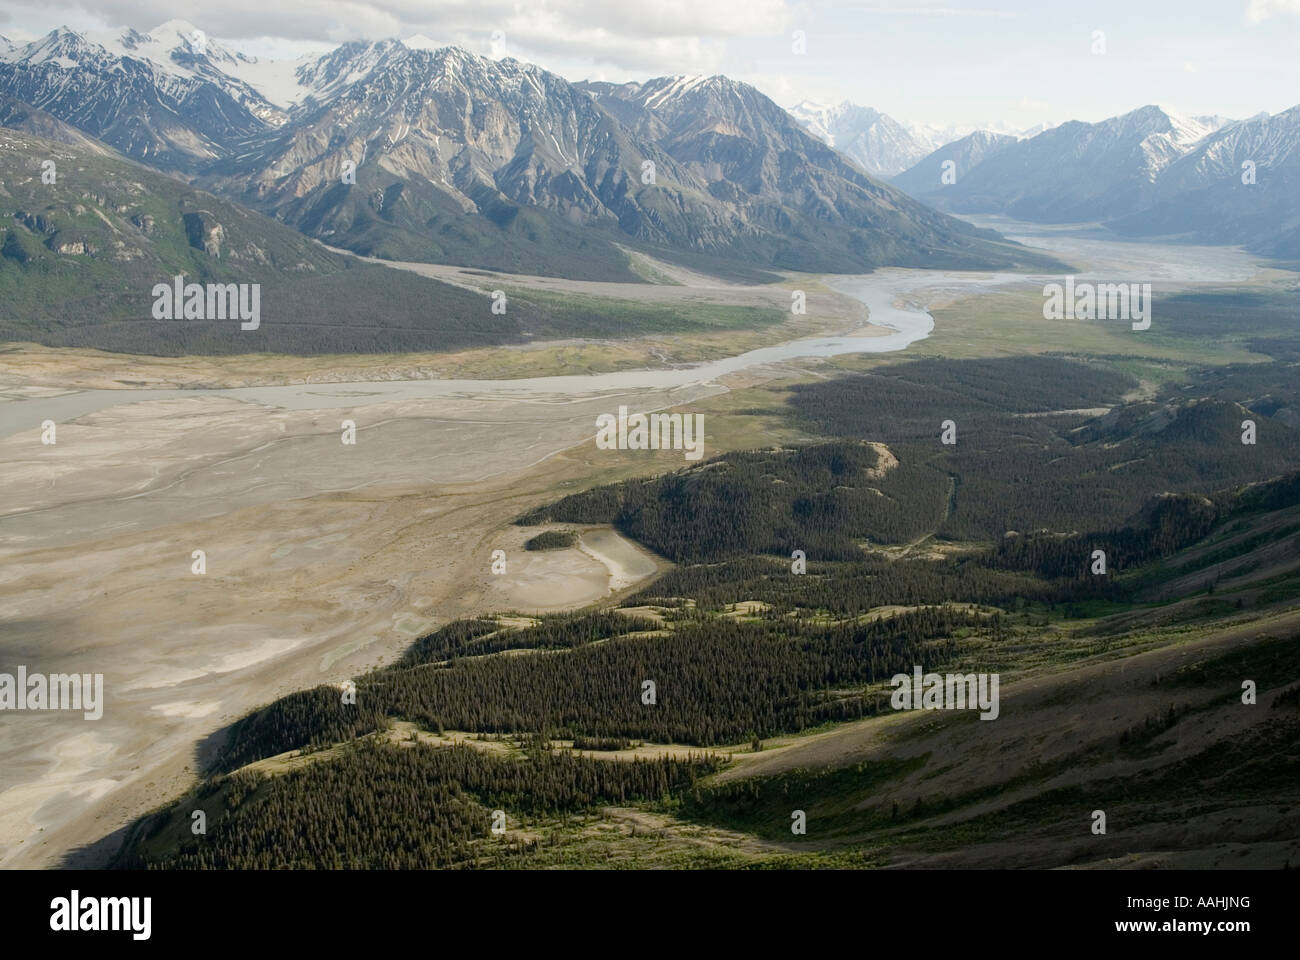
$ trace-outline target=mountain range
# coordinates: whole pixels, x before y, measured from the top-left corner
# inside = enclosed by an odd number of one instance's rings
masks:
[[[941,147],[890,181],[928,204],[959,214],[1000,214],[1024,220],[1048,223],[1103,223],[1122,236],[1171,238],[1210,244],[1240,244],[1259,254],[1290,260],[1300,258],[1300,108],[1233,121],[1219,116],[1182,117],[1151,105],[1097,123],[1069,122],[1022,141],[980,132]],[[953,183],[942,182],[945,161],[952,161]]]
[[[958,171],[954,190],[944,190],[936,174],[932,186],[947,208],[964,212],[997,212],[1024,219],[1064,222],[1107,219],[1150,203],[1155,194],[1154,183],[1166,167],[1214,129],[1215,118],[1179,118],[1155,106],[1149,106],[1097,123],[1070,122],[988,154],[972,168]]]
[[[368,255],[589,279],[635,279],[622,246],[629,245],[669,260],[841,272],[858,272],[878,266],[1005,267],[1053,262],[919,202],[867,173],[815,137],[757,89],[724,77],[666,77],[624,86],[575,82],[514,59],[496,60],[421,41],[353,43],[287,63],[264,62],[229,51],[184,21],[171,21],[147,33],[80,34],[65,28],[0,53],[0,92],[42,110],[129,157],[264,212],[325,243]]]
[[[257,210],[333,246],[381,258],[441,262],[510,272],[633,281],[627,248],[743,281],[761,279],[766,268],[856,273],[883,265],[959,268],[1058,267],[1062,265],[950,215],[999,214],[1030,221],[1105,223],[1120,235],[1241,244],[1262,255],[1300,258],[1300,194],[1296,193],[1300,109],[1233,122],[1218,116],[1181,117],[1151,105],[1094,124],[1077,121],[1032,131],[942,129],[902,123],[871,107],[803,101],[787,112],[755,88],[725,77],[659,77],[640,83],[575,82],[519,60],[487,58],[420,38],[349,43],[290,61],[265,61],[230,50],[182,20],[150,30],[82,33],[60,28],[25,45],[0,39],[0,95],[8,97],[0,122],[55,139],[75,136]]]
[[[1239,244],[1264,255],[1291,260],[1300,259],[1300,105],[1275,115],[1262,114],[1215,130],[1167,166],[1156,182],[1154,201],[1148,209],[1116,218],[1110,226],[1119,233],[1137,237],[1173,235],[1194,238],[1200,242]]]
[[[844,101],[834,105],[805,99],[788,110],[810,132],[857,163],[874,176],[891,178],[907,170],[936,150],[977,132],[1010,140],[1029,138],[1051,128],[1054,124],[1044,123],[1022,130],[1014,130],[999,124],[980,126],[923,124],[897,120],[875,109]]]

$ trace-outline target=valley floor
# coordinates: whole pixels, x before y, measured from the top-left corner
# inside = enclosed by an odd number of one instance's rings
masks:
[[[624,596],[668,564],[606,529],[588,528],[585,550],[536,553],[522,549],[532,531],[511,525],[516,516],[581,488],[682,466],[681,454],[598,453],[589,442],[599,413],[687,408],[706,413],[708,455],[798,439],[802,434],[778,419],[739,413],[771,400],[792,383],[821,380],[833,370],[825,362],[788,360],[684,385],[459,393],[431,398],[336,387],[343,381],[600,373],[634,367],[654,355],[665,369],[782,341],[792,336],[879,334],[849,299],[817,286],[832,308],[780,331],[528,348],[454,357],[157,359],[13,346],[0,353],[0,393],[23,404],[81,389],[160,387],[299,385],[298,402],[280,407],[194,391],[140,403],[117,402],[59,422],[57,445],[42,447],[35,422],[0,437],[0,484],[23,492],[0,512],[0,652],[5,662],[51,671],[104,672],[109,697],[104,719],[93,724],[52,714],[11,717],[0,729],[0,867],[102,866],[136,817],[190,789],[228,724],[279,695],[323,683],[338,683],[399,656],[415,638],[458,618],[498,611],[558,612]],[[718,780],[866,760],[894,743],[895,721],[870,720],[772,744],[759,754],[736,750],[737,763]],[[683,823],[660,811],[619,807],[599,829],[612,837],[683,836],[692,857],[780,855],[788,845],[722,824]],[[1081,667],[1078,676],[1030,678],[1006,693],[1012,703],[1048,697],[1056,686],[1093,676],[1099,705],[1121,727],[1146,710],[1141,699],[1125,700],[1124,686],[1199,647],[1176,645]],[[918,753],[961,752],[960,779],[973,791],[989,786],[997,752],[1021,750],[1032,732],[1011,722],[998,730],[1003,742],[976,750],[960,742],[962,728],[925,730],[907,744]],[[954,292],[954,315],[969,309],[972,327],[938,328],[925,350],[978,338],[989,319]],[[1073,717],[1066,710],[1032,735],[1058,738],[1066,756]],[[919,772],[895,787],[900,804],[930,793]],[[971,846],[967,862],[1010,863],[1013,851]],[[957,863],[958,854],[929,851],[912,854],[917,865]],[[357,445],[339,442],[343,419],[357,421]],[[507,575],[492,574],[492,551],[505,550]],[[449,268],[431,268],[442,280],[472,282]],[[205,551],[206,573],[191,573],[195,550]],[[1208,648],[1231,640],[1226,633],[1197,640]],[[664,286],[665,296],[689,296],[690,287]],[[336,384],[315,396],[313,382]]]

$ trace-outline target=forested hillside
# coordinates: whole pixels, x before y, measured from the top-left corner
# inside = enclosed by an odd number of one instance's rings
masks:
[[[546,860],[545,848],[528,839],[531,822],[571,838],[604,821],[603,804],[649,804],[703,822],[780,837],[791,795],[820,804],[840,794],[872,800],[872,811],[822,819],[820,829],[849,834],[919,823],[972,798],[881,812],[879,788],[918,769],[916,761],[715,786],[709,776],[726,757],[655,761],[579,757],[577,750],[626,750],[642,741],[713,747],[752,742],[890,711],[887,680],[894,672],[992,669],[1013,676],[1048,656],[1066,662],[1113,648],[1120,638],[1170,623],[1183,632],[1206,628],[1216,618],[1265,617],[1299,598],[1295,590],[1278,590],[1280,570],[1294,589],[1300,564],[1300,472],[1278,480],[1195,497],[1168,498],[1131,527],[1109,534],[1135,558],[1155,558],[1119,576],[1095,577],[1059,570],[1061,557],[1099,541],[1057,539],[1055,552],[1006,545],[951,561],[841,561],[811,564],[806,575],[794,575],[787,564],[760,558],[683,566],[624,604],[631,610],[545,617],[525,627],[488,618],[455,622],[419,641],[401,663],[356,678],[356,704],[345,704],[337,687],[325,686],[284,697],[235,725],[213,775],[190,797],[137,823],[117,866],[203,868],[504,866]],[[1221,590],[1196,605],[1139,603],[1154,584],[1217,568],[1225,571]],[[1276,692],[1296,676],[1292,642],[1241,661],[1263,688]],[[1176,710],[1126,732],[1120,743],[1135,751],[1182,719]],[[187,828],[191,809],[205,809],[212,825],[206,837],[192,837]],[[499,839],[489,829],[492,809],[508,810],[511,834]],[[443,730],[476,731],[482,740],[448,746]],[[289,759],[281,773],[245,765],[277,755]],[[584,845],[574,864],[598,865],[602,855]],[[983,605],[945,602],[945,595],[972,597],[984,592]],[[1174,681],[1204,685],[1224,671]],[[399,724],[434,738],[396,735]],[[646,680],[654,681],[655,697],[643,698]]]
[[[822,560],[855,558],[863,541],[896,545],[932,534],[939,539],[988,542],[1038,530],[1072,534],[1121,528],[1159,491],[1206,492],[1282,473],[1300,462],[1298,371],[1282,363],[1191,371],[1188,383],[1170,383],[1151,401],[1121,399],[1138,384],[1103,364],[1050,357],[1019,357],[987,360],[926,360],[882,366],[869,374],[792,387],[792,411],[808,429],[847,440],[780,450],[729,454],[649,481],[632,481],[575,494],[520,518],[520,522],[609,523],[675,561],[714,560],[754,553],[789,555],[795,548]],[[867,442],[886,444],[898,464],[877,470],[877,453]],[[1256,419],[1257,443],[1242,444],[1242,420]],[[955,443],[943,444],[944,421],[952,421]]]
[[[233,724],[200,793],[135,825],[120,866],[604,865],[616,830],[608,805],[629,804],[642,814],[774,840],[787,830],[791,791],[821,810],[821,827],[851,846],[823,862],[855,867],[859,838],[899,828],[921,849],[933,849],[929,818],[987,802],[987,789],[887,806],[880,791],[923,774],[928,753],[888,763],[725,782],[727,758],[685,762],[683,750],[763,754],[767,744],[794,751],[809,732],[851,730],[892,712],[889,679],[912,670],[998,673],[1005,682],[1190,639],[1290,629],[1300,590],[1300,447],[1292,420],[1298,389],[1288,363],[1196,369],[1140,386],[1120,359],[1035,358],[883,364],[866,374],[793,387],[785,414],[803,430],[830,438],[729,454],[672,473],[595,487],[520,517],[558,550],[576,549],[559,524],[610,523],[677,565],[614,605],[549,616],[486,616],[454,621],[417,640],[398,662],[355,678],[355,703],[330,684],[284,696]],[[1095,756],[1136,755],[1199,710],[1222,709],[1222,690],[1205,685],[1203,705],[1162,705],[1117,731],[1099,731]],[[1281,698],[1295,671],[1284,641],[1244,660],[1262,689]],[[549,842],[493,839],[485,816],[498,803],[542,826]],[[217,809],[211,839],[190,839],[183,814],[201,801]],[[1058,769],[1025,757],[1012,779],[1048,792]],[[1015,815],[1051,844],[1061,825],[1036,805]],[[361,792],[347,803],[381,844],[346,823],[339,791]],[[1190,769],[1172,762],[1151,783],[1184,783]],[[309,808],[318,812],[294,838],[282,826]],[[1257,444],[1241,443],[1241,420],[1257,420]],[[957,443],[941,443],[942,420],[956,421]],[[1000,838],[1006,831],[976,818],[970,829]],[[408,797],[435,797],[434,812],[422,815]],[[1275,759],[1288,748],[1276,738],[1259,743]],[[1271,803],[1282,788],[1270,780],[1258,790]],[[1165,697],[1158,672],[1151,696]]]
[[[211,834],[154,852],[149,843],[180,824],[163,815],[144,826],[141,847],[119,861],[124,868],[179,869],[426,869],[438,867],[500,867],[527,852],[532,843],[512,837],[497,839],[490,834],[493,810],[509,810],[508,826],[518,829],[521,819],[587,812],[600,804],[650,800],[684,789],[719,766],[713,758],[610,763],[537,749],[525,759],[502,759],[469,747],[433,747],[412,743],[391,744],[362,741],[329,762],[311,763],[267,782],[253,773],[210,781],[194,801],[214,815]],[[303,811],[309,811],[310,829],[302,829]]]

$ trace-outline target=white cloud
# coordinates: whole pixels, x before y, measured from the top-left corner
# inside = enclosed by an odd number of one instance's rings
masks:
[[[646,74],[722,72],[731,40],[784,36],[807,12],[804,0],[547,0],[523,3],[512,0],[283,0],[271,5],[262,0],[224,0],[219,5],[193,0],[39,0],[15,0],[27,8],[26,22],[38,17],[50,26],[62,21],[79,30],[92,18],[99,28],[132,27],[145,31],[168,19],[187,19],[232,47],[260,55],[350,41],[426,35],[442,43],[454,43],[481,54],[490,54],[493,32],[505,32],[507,54],[551,68],[553,60],[586,68],[583,72],[612,69]]]
[[[224,0],[218,5],[195,0],[101,0],[93,5],[96,18],[111,26],[132,26],[143,30],[170,19],[183,18],[205,26],[211,34],[237,38],[270,35],[294,40],[334,41],[378,38],[416,33],[434,36],[465,35],[488,37],[495,29],[517,34],[524,42],[599,34],[631,43],[684,39],[744,37],[781,33],[794,20],[802,6],[800,0],[654,0],[645,3],[614,0],[548,0],[538,3],[519,3],[514,0],[283,0],[272,5],[262,0]],[[48,20],[86,10],[84,0],[43,0],[40,5]],[[25,5],[37,6],[35,0],[18,0]]]
[[[1285,15],[1300,16],[1300,0],[1249,0],[1245,14],[1245,18],[1248,23],[1259,23],[1276,17]]]
[[[1208,72],[1225,73],[1225,88],[1196,112],[1246,116],[1265,108],[1275,111],[1291,107],[1300,66],[1286,47],[1300,11],[1300,0],[1249,0],[1229,6],[1235,35],[1225,37],[1223,23],[1187,21],[1196,41],[1171,52],[1162,68],[1138,78],[1122,70],[1062,72],[1054,39],[1070,16],[1036,10],[1036,0],[275,0],[0,0],[8,17],[0,32],[20,41],[64,23],[75,30],[150,29],[169,19],[186,18],[229,49],[278,60],[339,42],[423,36],[491,57],[493,31],[505,33],[505,54],[572,79],[642,80],[667,74],[723,74],[750,82],[782,104],[809,98],[870,104],[901,119],[951,125],[1003,111],[1006,122],[1017,128],[1048,119],[1046,100],[1053,104],[1052,114],[1100,119],[1112,106],[1167,100],[1171,83],[1194,84]],[[1115,28],[1134,36],[1156,36],[1185,5],[1185,0],[1127,4]],[[790,33],[796,29],[807,31],[808,55],[792,56]],[[1228,41],[1238,53],[1233,66],[1219,56]],[[1281,78],[1257,79],[1265,63]],[[1276,29],[1258,30],[1258,23],[1272,19]]]
[[[1002,18],[1007,19],[1012,18],[1016,15],[1011,11],[977,9],[963,9],[948,7],[932,7],[928,6],[910,7],[878,6],[870,6],[862,8],[862,12],[886,15],[928,16],[941,17],[963,17]]]

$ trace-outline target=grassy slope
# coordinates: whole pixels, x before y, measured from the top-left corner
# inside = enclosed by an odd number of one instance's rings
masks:
[[[1283,531],[1295,523],[1296,507],[1240,518],[1197,545],[1130,575],[1137,580],[1174,579],[1185,566],[1200,566],[1208,550],[1241,575],[1221,580],[1216,593],[1132,606],[1117,613],[1081,620],[1039,619],[1037,647],[1057,647],[1037,664],[1009,662],[1003,669],[1000,719],[983,724],[973,714],[917,713],[845,725],[792,745],[748,758],[686,804],[687,819],[752,834],[814,853],[815,862],[839,866],[866,855],[873,863],[918,866],[1056,866],[1121,858],[1126,862],[1160,861],[1191,866],[1232,865],[1248,848],[1262,859],[1248,865],[1280,865],[1300,855],[1290,808],[1300,797],[1296,737],[1300,729],[1295,693],[1300,676],[1300,608],[1295,591],[1272,593],[1270,585],[1300,583],[1300,539]],[[811,826],[805,839],[788,834],[789,810],[806,809]],[[1106,837],[1090,834],[1092,810],[1105,809],[1110,823]],[[1258,684],[1258,704],[1241,703],[1243,679]],[[1287,559],[1277,560],[1279,541]]]

